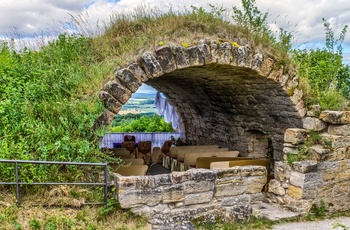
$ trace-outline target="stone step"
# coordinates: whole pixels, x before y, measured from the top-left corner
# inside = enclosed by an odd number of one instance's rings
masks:
[[[270,220],[278,220],[282,219],[295,217],[301,214],[299,213],[293,212],[289,210],[285,209],[280,206],[276,204],[262,203],[257,204],[253,205],[253,214],[256,216],[260,217],[264,217]]]

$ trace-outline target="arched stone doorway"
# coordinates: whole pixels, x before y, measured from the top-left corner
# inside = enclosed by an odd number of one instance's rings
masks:
[[[245,153],[248,149],[246,134],[251,130],[256,130],[269,136],[273,146],[275,159],[279,161],[282,157],[284,131],[288,128],[302,127],[302,118],[305,114],[301,91],[297,90],[298,80],[292,68],[281,65],[277,60],[260,50],[255,50],[248,46],[241,46],[237,47],[227,42],[219,44],[215,41],[200,40],[197,45],[187,48],[180,46],[166,46],[160,47],[154,52],[145,52],[136,61],[125,68],[117,70],[115,80],[108,82],[100,93],[100,98],[107,108],[105,112],[95,123],[95,127],[109,123],[113,117],[142,83],[146,83],[164,94],[175,108],[182,122],[185,137],[194,144],[218,144]]]

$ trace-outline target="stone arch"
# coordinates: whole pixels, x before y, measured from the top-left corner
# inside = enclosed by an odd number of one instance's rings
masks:
[[[175,108],[182,122],[186,138],[190,141],[197,144],[216,144],[240,151],[246,149],[245,132],[252,130],[258,130],[270,136],[274,147],[274,157],[277,161],[282,158],[283,141],[284,131],[288,128],[301,127],[306,111],[302,99],[302,92],[297,89],[298,83],[298,77],[292,67],[282,65],[272,56],[257,48],[253,49],[248,45],[237,46],[228,42],[220,43],[214,40],[200,40],[197,45],[186,48],[178,45],[160,47],[153,52],[145,52],[134,62],[123,68],[118,69],[115,74],[115,79],[106,83],[99,96],[106,108],[104,114],[95,121],[94,128],[109,124],[115,115],[128,100],[135,91],[144,83],[148,84],[164,94]]]

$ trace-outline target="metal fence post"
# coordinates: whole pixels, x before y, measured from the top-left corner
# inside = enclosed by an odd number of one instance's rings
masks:
[[[15,175],[16,179],[15,177],[16,183],[16,203],[19,204],[19,183],[18,179],[19,181],[18,176],[18,163],[16,160],[15,165]]]
[[[107,204],[108,196],[107,198],[108,193],[107,195],[108,191],[108,175],[107,166],[107,162],[104,167],[104,183],[105,181],[104,190],[104,200],[105,204]]]

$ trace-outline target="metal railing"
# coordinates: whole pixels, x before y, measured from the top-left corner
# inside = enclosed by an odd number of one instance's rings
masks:
[[[65,162],[47,161],[13,160],[6,160],[0,159],[0,163],[11,163],[15,164],[15,182],[1,182],[0,180],[0,185],[16,185],[16,193],[17,205],[19,202],[19,186],[22,185],[63,185],[96,186],[104,186],[104,202],[89,202],[84,204],[106,204],[108,200],[107,194],[108,192],[108,176],[107,163],[97,163],[75,162]],[[60,165],[68,165],[91,166],[103,166],[104,168],[104,182],[99,183],[79,182],[30,182],[32,183],[24,182],[20,182],[19,179],[19,168],[20,170],[19,164],[37,164]]]

